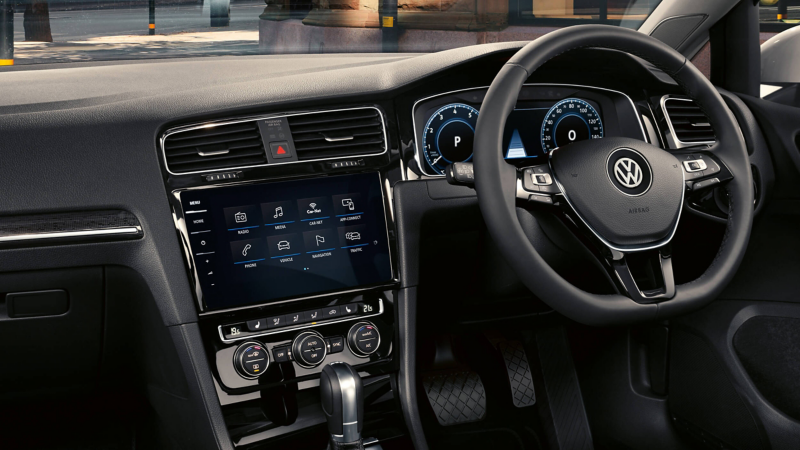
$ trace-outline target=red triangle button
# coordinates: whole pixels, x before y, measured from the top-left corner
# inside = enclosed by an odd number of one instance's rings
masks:
[[[279,146],[275,154],[282,155],[287,153],[285,149],[281,146]]]

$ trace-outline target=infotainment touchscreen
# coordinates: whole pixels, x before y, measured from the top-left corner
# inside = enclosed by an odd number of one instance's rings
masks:
[[[300,180],[182,191],[180,196],[189,243],[205,309],[210,310],[230,308],[384,283],[393,279],[383,197],[379,174],[370,173]]]

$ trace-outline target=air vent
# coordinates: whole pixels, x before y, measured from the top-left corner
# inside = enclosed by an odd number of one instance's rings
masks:
[[[229,124],[209,125],[199,128],[176,132],[167,136],[164,140],[164,151],[168,169],[173,173],[183,173],[204,171],[223,168],[234,168],[264,164],[268,162],[257,123],[256,121]]]
[[[299,161],[320,159],[372,155],[385,152],[387,147],[384,132],[383,120],[379,111],[374,108],[361,108],[355,109],[289,116],[288,120]]]
[[[715,142],[715,134],[707,118],[694,101],[688,99],[672,98],[665,98],[662,103],[663,108],[677,147],[683,147],[691,145],[708,144]]]

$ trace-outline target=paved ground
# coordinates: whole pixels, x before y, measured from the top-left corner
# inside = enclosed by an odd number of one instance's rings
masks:
[[[769,7],[761,6],[759,8],[760,22],[777,22],[777,16],[778,8],[774,6]],[[794,21],[800,20],[800,6],[788,6],[787,11],[788,21]]]
[[[189,5],[162,7],[156,9],[156,36],[148,36],[148,8],[74,11],[52,11],[50,15],[53,43],[24,42],[23,13],[15,14],[15,65],[52,62],[68,62],[94,60],[153,58],[177,56],[191,56],[221,54],[233,55],[258,53],[258,16],[263,12],[265,5],[263,0],[248,0],[232,3],[230,27],[211,28],[208,9],[198,5]]]

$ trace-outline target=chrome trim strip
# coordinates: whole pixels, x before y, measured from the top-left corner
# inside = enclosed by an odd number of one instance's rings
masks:
[[[415,112],[419,103],[428,100],[447,95],[463,92],[479,90],[488,90],[489,86],[468,88],[441,93],[417,100],[412,107],[412,125],[414,132],[414,142],[415,150],[414,157],[420,170],[424,175],[432,177],[445,177],[438,174],[433,175],[426,173],[420,158],[420,150],[417,144],[419,140],[415,120]],[[640,126],[642,133],[644,142],[648,142],[647,135],[640,116],[636,107],[631,98],[623,92],[605,88],[593,86],[569,84],[551,83],[527,83],[522,86],[553,86],[572,87],[601,90],[618,94],[626,98],[630,104]],[[478,109],[480,114],[480,107]]]
[[[557,178],[555,171],[552,166],[552,155],[559,149],[557,148],[550,152],[550,156],[548,162],[554,181],[559,188],[562,195],[572,210],[581,221],[600,241],[610,249],[624,253],[630,253],[650,250],[659,248],[670,242],[676,233],[682,212],[684,208],[686,187],[685,173],[681,169],[682,179],[681,203],[673,230],[666,238],[653,244],[648,244],[641,247],[621,247],[613,245],[605,239],[595,230],[591,227],[581,215],[570,201],[565,189],[560,183]],[[653,176],[651,168],[651,177]]]
[[[97,236],[115,236],[126,235],[137,236],[142,235],[142,229],[139,225],[135,227],[125,227],[85,230],[78,231],[37,233],[23,234],[7,236],[0,236],[0,243],[11,242],[38,241],[52,239],[62,239],[77,238]]]
[[[322,134],[326,142],[340,142],[349,141],[354,139],[354,136],[350,136],[342,137],[335,138],[329,137],[323,133],[319,133]]]
[[[275,166],[287,164],[306,163],[330,160],[342,160],[382,155],[389,151],[389,143],[386,130],[386,123],[383,112],[378,106],[362,106],[352,108],[312,111],[305,111],[293,113],[279,113],[255,116],[250,116],[237,119],[223,119],[199,124],[187,125],[173,128],[166,131],[160,138],[160,146],[165,169],[169,174],[178,176],[237,170],[248,168],[258,167]],[[360,110],[361,109],[373,109],[377,111],[380,118],[383,132],[384,148],[384,152],[352,156],[344,156],[297,161],[277,162],[262,164],[222,168],[199,171],[175,173],[171,171],[167,163],[164,144],[167,137],[173,134],[189,131],[217,126],[249,122],[256,122],[260,120],[291,117],[295,116],[346,111]],[[263,138],[259,130],[259,135]]]
[[[227,344],[243,340],[266,336],[285,332],[301,330],[338,323],[361,320],[367,318],[381,315],[384,311],[383,299],[378,298],[379,307],[379,311],[373,314],[354,316],[348,316],[323,322],[319,322],[304,324],[293,327],[281,328],[257,334],[250,334],[240,338],[226,339],[223,334],[222,329],[223,325],[218,325],[218,334],[222,342]]]
[[[191,280],[194,284],[195,295],[198,303],[199,315],[203,316],[230,312],[240,310],[281,304],[303,300],[370,291],[375,289],[392,287],[399,281],[399,277],[396,276],[389,227],[394,225],[393,211],[387,209],[385,186],[380,172],[361,172],[377,174],[381,188],[382,202],[386,228],[386,236],[389,253],[390,270],[394,278],[389,281],[372,286],[349,289],[286,299],[240,306],[221,310],[205,311],[202,290],[193,256],[215,253],[207,252],[193,255],[189,241],[189,234],[186,228],[181,197],[182,193],[196,190],[209,189],[291,181],[330,178],[340,176],[346,176],[354,174],[325,174],[313,177],[303,177],[288,179],[265,179],[241,181],[177,189],[171,192],[170,202],[173,212],[173,219],[175,227],[181,238],[181,242],[188,267]]]
[[[686,142],[679,140],[676,134],[671,120],[668,113],[665,105],[668,100],[691,102],[695,100],[685,98],[673,97],[669,95],[663,95],[660,101],[660,105],[669,129],[672,140],[674,141],[677,149],[702,145],[713,145],[717,140],[711,141]]]

